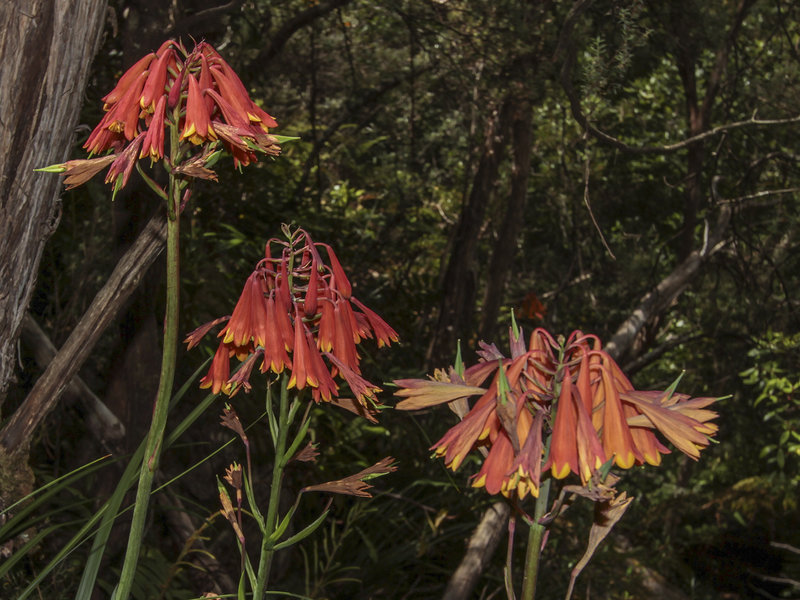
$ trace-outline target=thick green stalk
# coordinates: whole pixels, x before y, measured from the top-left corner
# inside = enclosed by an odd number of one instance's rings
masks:
[[[288,376],[284,373],[281,377],[280,403],[278,421],[277,441],[275,439],[275,453],[269,503],[264,528],[262,532],[262,543],[253,600],[261,600],[264,596],[268,582],[276,540],[271,539],[278,522],[278,513],[284,469],[288,459],[286,455],[286,445],[290,423],[289,414],[289,405],[287,383]],[[272,402],[268,392],[267,402]]]
[[[541,484],[535,507],[533,520],[529,525],[529,533],[527,547],[521,600],[533,600],[535,596],[542,544],[546,527],[538,523],[547,510],[551,480],[550,477]]]
[[[114,600],[127,600],[129,596],[136,571],[155,470],[160,456],[174,379],[178,333],[179,297],[179,214],[181,187],[176,179],[170,174],[167,240],[167,292],[164,337],[160,381],[144,456],[141,467],[129,538],[119,583],[113,597]]]

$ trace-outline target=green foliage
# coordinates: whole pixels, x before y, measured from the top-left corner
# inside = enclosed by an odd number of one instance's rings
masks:
[[[798,472],[798,458],[800,454],[800,376],[794,369],[800,360],[800,334],[788,335],[783,332],[767,331],[765,336],[748,354],[754,365],[740,373],[744,383],[755,388],[757,395],[753,402],[753,407],[763,414],[765,445],[761,448],[760,457],[767,459],[768,464],[774,464],[780,473],[790,478],[793,485],[800,485],[800,472]],[[766,432],[773,432],[771,436]]]

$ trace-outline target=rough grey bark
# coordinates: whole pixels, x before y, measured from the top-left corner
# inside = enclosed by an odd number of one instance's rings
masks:
[[[13,375],[15,350],[24,315],[32,293],[44,244],[57,226],[60,217],[59,178],[51,174],[34,172],[35,168],[66,161],[82,100],[89,69],[101,35],[107,0],[4,0],[0,5],[0,160],[0,332],[0,408],[5,397]]]

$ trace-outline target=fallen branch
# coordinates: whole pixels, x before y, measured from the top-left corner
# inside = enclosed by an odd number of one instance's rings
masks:
[[[77,374],[68,384],[64,392],[65,399],[80,404],[86,420],[87,429],[99,441],[106,451],[115,454],[121,452],[121,444],[125,435],[125,427],[117,417],[92,391]],[[30,351],[37,365],[42,369],[46,369],[58,353],[51,340],[29,313],[25,313],[23,322],[21,337],[23,343]]]
[[[165,246],[166,230],[166,220],[159,211],[147,224],[134,243],[117,264],[113,272],[63,346],[23,402],[0,432],[0,446],[7,454],[24,455],[34,431],[56,404],[64,390],[84,363],[100,336],[121,311],[126,301],[137,287],[145,274]]]
[[[644,296],[637,307],[615,332],[605,349],[615,360],[619,360],[628,353],[636,336],[653,317],[664,312],[680,295],[689,285],[700,268],[708,258],[724,246],[724,240],[730,220],[731,211],[729,206],[723,206],[720,210],[714,228],[707,233],[703,248],[694,251],[653,289]]]
[[[484,514],[479,524],[473,533],[469,541],[466,553],[458,567],[451,577],[444,594],[441,600],[461,600],[469,597],[486,565],[491,558],[500,541],[510,514],[510,508],[507,502],[501,501],[494,503]]]

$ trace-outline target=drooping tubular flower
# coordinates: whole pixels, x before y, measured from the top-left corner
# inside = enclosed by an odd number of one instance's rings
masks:
[[[535,329],[526,348],[521,332],[511,328],[511,358],[504,357],[495,346],[481,343],[480,362],[468,368],[451,368],[448,375],[440,371],[433,380],[407,379],[394,381],[401,389],[395,394],[404,399],[395,406],[402,410],[415,410],[443,403],[465,403],[467,398],[479,396],[460,422],[448,431],[431,449],[444,458],[446,465],[455,471],[470,451],[483,446],[487,452],[482,467],[473,478],[473,487],[485,487],[489,493],[524,498],[529,492],[537,497],[542,473],[549,469],[553,477],[560,479],[571,473],[578,474],[584,486],[601,467],[612,461],[622,469],[645,463],[659,465],[662,455],[671,452],[657,438],[654,431],[658,431],[678,449],[696,460],[718,428],[711,422],[718,414],[706,408],[717,398],[691,398],[673,391],[636,391],[610,355],[604,351],[598,338],[575,331],[564,341],[558,342],[544,329]]]
[[[260,371],[278,374],[288,370],[290,374],[288,387],[300,390],[310,387],[314,401],[331,401],[366,416],[377,401],[375,394],[381,389],[362,378],[357,345],[365,338],[375,338],[379,347],[398,340],[397,333],[380,317],[353,296],[350,284],[333,250],[327,244],[315,243],[304,229],[292,231],[284,225],[285,241],[274,238],[267,241],[265,255],[248,278],[231,316],[218,319],[195,330],[185,339],[190,349],[217,323],[228,321],[219,334],[222,339],[208,373],[201,381],[201,387],[210,387],[214,393],[235,394],[240,388],[249,389],[249,377],[257,361],[261,361]],[[337,376],[348,384],[356,403],[339,398],[339,388],[335,380]],[[235,375],[230,375],[230,359],[233,355],[245,363]]]
[[[106,181],[114,185],[116,191],[126,184],[135,161],[147,157],[152,161],[160,160],[170,153],[164,150],[165,130],[176,127],[183,150],[177,154],[188,159],[196,145],[207,151],[211,146],[219,143],[233,155],[235,167],[245,166],[257,160],[256,151],[274,156],[280,153],[279,139],[269,134],[269,129],[277,126],[275,120],[255,103],[234,71],[209,43],[199,42],[190,53],[180,42],[168,40],[157,50],[140,59],[121,76],[113,90],[103,98],[105,114],[83,146],[92,156],[109,152],[116,156],[136,156],[124,160],[125,168],[110,169]],[[75,177],[74,168],[80,168],[83,174],[92,169],[71,162],[46,168],[71,178],[73,188],[83,177]],[[109,158],[105,156],[93,160],[104,166]],[[206,170],[204,178],[213,178],[213,172]],[[178,168],[176,163],[167,168]],[[196,170],[193,176],[202,176]]]

